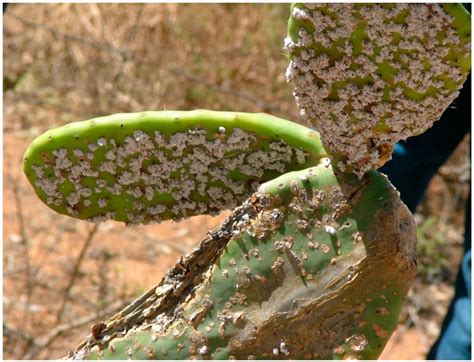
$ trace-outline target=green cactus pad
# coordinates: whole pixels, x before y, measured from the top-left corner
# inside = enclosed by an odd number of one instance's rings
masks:
[[[294,95],[302,116],[320,132],[323,143],[342,170],[358,172],[359,176],[368,169],[380,167],[391,157],[392,147],[398,141],[425,131],[437,120],[456,97],[470,71],[471,58],[470,15],[461,4],[352,4],[348,3],[327,4],[292,5],[288,36],[284,43],[291,59],[286,78],[294,84]]]
[[[147,295],[143,296],[144,309],[135,306],[133,314],[151,316],[118,331],[97,335],[72,353],[68,357],[96,359],[230,359],[376,359],[397,325],[398,316],[405,296],[415,275],[415,227],[412,216],[400,200],[398,194],[383,175],[371,170],[360,181],[356,175],[335,175],[328,161],[315,167],[289,173],[260,186],[259,191],[247,200],[233,220],[230,235],[215,251],[217,257],[198,275],[187,275],[198,281],[184,293],[172,308],[161,307],[166,299],[159,297],[155,302]],[[163,290],[176,290],[181,283],[173,280],[174,270],[164,278],[171,284],[161,283],[157,293],[161,296]],[[104,324],[104,331],[133,318],[122,313]],[[181,261],[181,274],[189,273],[194,267]],[[195,255],[196,262],[208,259],[200,255]]]
[[[120,114],[69,124],[46,132],[34,140],[24,155],[24,172],[40,199],[56,212],[81,219],[100,221],[110,219],[131,223],[145,223],[204,214],[214,214],[225,209],[232,209],[252,193],[260,184],[288,171],[306,168],[317,163],[320,158],[326,155],[316,132],[294,123],[265,114],[256,114],[197,110],[188,112],[172,111]]]

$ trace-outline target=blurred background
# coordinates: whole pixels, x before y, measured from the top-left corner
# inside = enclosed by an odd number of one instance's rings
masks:
[[[3,247],[3,358],[8,359],[44,359],[61,358],[88,334],[93,324],[110,316],[157,283],[182,254],[190,250],[210,228],[216,227],[225,215],[196,217],[180,223],[168,222],[158,225],[126,227],[113,221],[96,225],[58,215],[42,204],[21,171],[22,155],[31,140],[46,130],[70,122],[120,112],[173,109],[188,110],[197,108],[268,113],[298,122],[296,106],[284,77],[287,60],[282,48],[289,8],[288,4],[11,4],[4,16],[3,41],[4,212]],[[470,179],[469,139],[465,139],[448,162],[433,179],[423,203],[415,215],[418,226],[418,276],[400,318],[400,325],[383,354],[383,359],[422,359],[436,338],[451,297],[461,255],[464,226],[464,205],[468,195]]]

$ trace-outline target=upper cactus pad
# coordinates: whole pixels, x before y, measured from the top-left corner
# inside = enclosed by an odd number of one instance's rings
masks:
[[[224,209],[232,209],[252,193],[260,184],[288,171],[300,169],[316,164],[320,158],[326,155],[316,132],[294,123],[265,114],[254,114],[198,110],[188,112],[172,111],[119,114],[70,124],[48,131],[33,141],[24,156],[24,172],[41,200],[57,212],[82,219],[97,221],[112,219],[129,223],[145,223],[209,213],[213,214]]]
[[[352,4],[348,3],[328,4],[315,3],[305,5],[297,4],[293,6],[289,25],[289,34],[284,46],[289,52],[291,61],[287,71],[287,79],[295,84],[294,95],[302,116],[320,132],[323,143],[343,169],[361,174],[372,167],[380,167],[390,158],[393,145],[398,141],[423,132],[433,124],[456,97],[470,70],[470,14],[459,4]]]

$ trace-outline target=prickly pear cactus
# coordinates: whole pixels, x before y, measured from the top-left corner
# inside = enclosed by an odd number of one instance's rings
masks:
[[[213,212],[239,204],[220,227],[211,231],[191,253],[182,257],[158,285],[109,320],[93,326],[91,335],[70,354],[70,358],[142,359],[227,358],[377,358],[394,329],[402,303],[414,275],[415,228],[411,215],[385,177],[372,170],[362,178],[334,171],[316,132],[299,125],[263,114],[194,111],[190,112],[152,112],[118,115],[72,124],[47,132],[32,143],[24,158],[24,170],[40,198],[56,211],[78,218],[97,221],[107,218],[128,222],[149,222]],[[226,191],[231,196],[218,199]]]
[[[147,293],[130,308],[97,326],[89,338],[70,354],[69,358],[106,359],[254,359],[340,359],[344,358],[373,359],[377,358],[397,324],[398,314],[415,273],[415,226],[411,215],[385,177],[373,170],[360,179],[354,175],[336,175],[326,158],[317,167],[288,173],[262,185],[256,192],[231,214],[227,220],[187,256],[183,257],[156,288]]]
[[[315,4],[296,4],[292,6],[288,37],[285,42],[291,61],[287,71],[287,79],[294,84],[294,95],[301,115],[320,132],[323,143],[341,169],[361,175],[369,169],[381,167],[391,156],[393,146],[397,141],[422,133],[432,125],[456,97],[470,70],[470,15],[461,4],[353,4],[349,3]]]
[[[146,112],[131,114],[119,114],[70,124],[48,131],[33,141],[24,156],[24,172],[40,199],[55,211],[69,216],[96,221],[111,219],[128,223],[146,223],[205,214],[215,214],[225,209],[232,209],[248,197],[260,184],[288,171],[303,169],[317,163],[326,153],[320,143],[318,133],[297,124],[265,114],[255,114],[199,110],[186,112],[180,111]]]
[[[68,355],[69,359],[377,359],[394,329],[406,294],[415,275],[415,230],[414,219],[386,178],[374,170],[389,159],[394,142],[425,131],[436,120],[456,96],[470,69],[470,15],[457,4],[323,4],[293,5],[286,47],[292,59],[286,75],[295,85],[294,93],[302,115],[321,133],[269,115],[228,112],[197,111],[185,112],[173,111],[115,115],[67,125],[47,132],[35,140],[25,153],[24,170],[40,199],[58,213],[95,222],[111,219],[128,223],[147,223],[232,210],[231,215],[176,264],[157,285],[109,320],[94,325],[90,336]]]

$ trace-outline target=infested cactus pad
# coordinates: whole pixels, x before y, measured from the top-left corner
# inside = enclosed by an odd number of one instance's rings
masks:
[[[459,4],[352,4],[348,3],[328,4],[315,3],[306,5],[298,4],[292,6],[288,37],[285,42],[291,61],[287,71],[287,79],[295,84],[294,95],[301,115],[320,132],[323,143],[342,169],[356,172],[360,175],[368,169],[380,167],[390,158],[393,145],[398,141],[423,132],[431,126],[456,97],[470,70],[470,14]]]
[[[232,209],[252,193],[260,184],[288,171],[305,168],[318,162],[326,153],[322,147],[317,133],[305,127],[269,115],[198,110],[186,112],[173,111],[120,114],[74,123],[48,131],[33,141],[24,156],[24,171],[41,200],[57,212],[78,218],[99,221],[110,219],[131,223],[145,223],[203,214],[213,214],[224,209]]]
[[[222,230],[228,230],[227,237],[204,249],[197,248],[192,255],[181,260],[173,272],[169,272],[158,288],[143,298],[143,308],[136,304],[131,312],[119,314],[102,325],[101,332],[93,335],[68,357],[74,358],[133,359],[303,359],[376,359],[396,326],[402,303],[415,274],[415,226],[411,215],[385,177],[372,170],[360,180],[354,175],[335,175],[329,164],[324,162],[316,167],[289,173],[262,185],[256,193],[248,199]],[[178,273],[196,281],[185,287],[175,277]],[[199,275],[191,273],[204,259],[208,263]],[[173,292],[178,299],[172,308],[167,300]],[[140,323],[130,324],[136,314],[142,317]],[[211,249],[216,257],[212,260],[207,258]],[[188,264],[193,257],[196,261]]]

